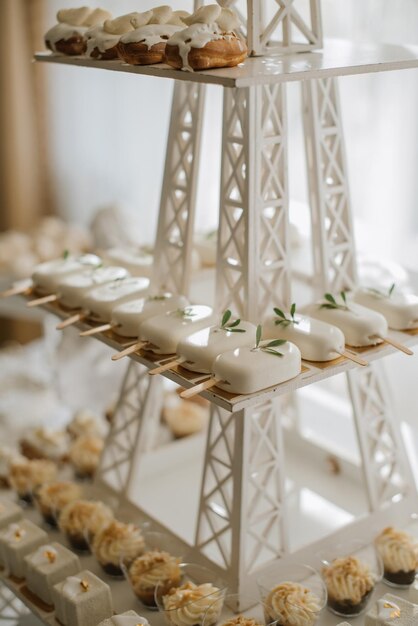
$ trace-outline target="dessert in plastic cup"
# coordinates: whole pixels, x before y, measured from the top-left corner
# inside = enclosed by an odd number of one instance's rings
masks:
[[[313,626],[318,623],[318,619],[327,601],[327,593],[325,585],[317,571],[309,566],[301,564],[287,564],[278,562],[271,566],[257,581],[258,586],[263,606],[265,625],[275,622],[279,626]]]
[[[227,594],[224,599],[224,604],[223,609],[218,619],[217,626],[280,626],[277,620],[265,625],[264,614],[264,608],[262,603],[257,603],[256,595],[253,599],[246,594]],[[209,626],[213,621],[213,611],[217,609],[216,601],[209,606],[204,619],[203,626]],[[244,610],[251,604],[251,609]],[[242,612],[245,610],[245,614]]]
[[[102,568],[108,575],[119,578],[124,576],[122,565],[129,568],[135,559],[144,553],[145,547],[145,542],[140,527],[131,523],[126,523],[116,520],[112,520],[108,525],[104,527],[95,534],[91,544],[91,551]]]
[[[155,593],[155,603],[164,616],[165,622],[170,626],[187,626],[191,623],[195,626],[202,626],[205,620],[206,626],[213,626],[217,623],[222,610],[227,589],[225,583],[213,572],[205,567],[189,563],[180,564],[181,576],[177,584],[172,580],[172,586],[166,581],[156,586]],[[207,616],[208,607],[212,607],[211,618]]]
[[[382,579],[383,569],[381,558],[373,544],[363,544],[359,542],[353,542],[334,546],[319,555],[321,563],[321,572],[328,591],[328,607],[330,611],[339,616],[346,617],[353,617],[361,614],[367,609],[376,584]]]
[[[416,578],[418,567],[418,542],[416,538],[407,531],[392,527],[387,527],[377,534],[374,542],[383,564],[383,581],[388,585],[397,588],[406,588],[413,584]],[[415,515],[412,521],[416,522]]]

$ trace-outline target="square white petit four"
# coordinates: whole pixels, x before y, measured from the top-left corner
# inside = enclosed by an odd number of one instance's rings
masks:
[[[115,615],[101,622],[96,626],[137,626],[141,625],[145,626],[149,626],[149,622],[145,618],[140,616],[133,610],[129,610],[121,614]]]
[[[81,569],[80,562],[78,556],[60,544],[55,542],[49,544],[40,546],[36,551],[25,557],[26,578],[27,588],[48,605],[53,605],[52,587],[69,576],[77,574]]]
[[[372,604],[365,617],[365,626],[416,626],[418,623],[418,605],[412,603],[400,597],[390,594],[385,594],[382,598]]]
[[[24,558],[38,547],[48,541],[48,534],[38,526],[28,520],[23,520],[10,524],[7,528],[0,531],[0,562],[9,572],[9,573],[17,578],[23,578],[25,574],[25,567]]]
[[[53,587],[53,601],[55,608],[56,616],[63,626],[92,626],[112,616],[113,612],[111,592],[109,586],[91,572],[84,570],[76,576],[71,576],[67,578]]]
[[[22,517],[22,509],[16,504],[10,500],[1,497],[0,502],[0,530],[7,527],[14,522],[18,522]]]

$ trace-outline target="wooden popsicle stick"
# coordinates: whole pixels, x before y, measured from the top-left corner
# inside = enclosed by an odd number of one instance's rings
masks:
[[[385,343],[386,343],[390,345],[396,349],[406,354],[411,356],[414,354],[412,350],[400,343],[388,337],[384,337],[380,336],[375,336],[380,339]]]
[[[30,294],[32,290],[32,286],[30,286],[22,284],[18,284],[6,290],[0,292],[0,298],[6,298],[17,295]]]
[[[55,294],[49,294],[51,295],[44,296],[30,301],[26,303],[26,306],[31,308],[34,307],[41,306],[41,305],[56,301],[59,297]]]
[[[140,341],[135,343],[121,351],[111,356],[112,361],[117,361],[124,357],[134,353],[136,352],[146,345],[148,342],[144,341]]]
[[[205,390],[209,389],[217,385],[221,380],[214,378],[209,378],[209,379],[195,386],[185,390],[180,394],[180,398],[186,399],[190,398],[200,393]]]
[[[75,314],[66,319],[59,323],[56,327],[57,330],[62,330],[67,327],[72,325],[80,321],[82,321],[88,317],[88,313],[84,311]]]
[[[88,336],[92,336],[108,330],[110,330],[116,326],[110,323],[108,323],[97,327],[93,328],[80,332],[80,336],[83,337]]]
[[[172,360],[167,363],[164,364],[150,370],[148,372],[149,375],[153,376],[164,372],[167,371],[176,365],[179,365],[185,362],[187,360],[183,357],[179,357],[177,358]]]
[[[358,364],[358,365],[365,366],[369,365],[369,363],[368,362],[357,355],[347,351],[343,351],[339,352],[336,352],[345,358]]]

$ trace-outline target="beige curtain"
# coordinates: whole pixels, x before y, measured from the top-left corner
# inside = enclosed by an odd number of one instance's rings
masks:
[[[33,51],[42,49],[43,13],[44,0],[0,0],[0,108],[0,231],[11,229],[30,230],[37,222],[41,215],[52,211],[48,169],[44,93],[44,69],[32,63]],[[40,330],[32,326],[7,319],[1,326],[0,340],[15,339],[24,342],[37,335]]]

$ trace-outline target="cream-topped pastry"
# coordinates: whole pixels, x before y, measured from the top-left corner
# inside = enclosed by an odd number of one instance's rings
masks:
[[[158,354],[175,354],[178,343],[187,336],[215,322],[213,311],[211,307],[203,305],[189,305],[182,309],[174,310],[163,315],[159,315],[148,319],[140,325],[139,332],[139,340],[149,342],[149,349]]]
[[[164,61],[167,40],[177,32],[183,29],[185,25],[181,26],[167,23],[162,24],[149,24],[138,28],[122,36],[118,45],[118,50],[120,58],[127,63],[134,65],[142,65],[159,63]]]
[[[219,588],[210,583],[198,584],[189,581],[178,587],[173,587],[167,594],[162,596],[162,602],[165,613],[166,620],[175,626],[192,626],[198,624],[202,624],[204,619],[207,626],[217,623],[223,607],[223,602],[224,594]]]
[[[381,339],[387,336],[388,330],[388,326],[384,317],[379,313],[353,302],[344,301],[340,296],[333,297],[336,305],[326,299],[317,303],[304,307],[303,312],[308,315],[314,318],[338,327],[344,334],[346,343],[351,346],[358,347],[375,345],[381,343]]]
[[[123,613],[115,615],[101,622],[96,626],[150,626],[148,621],[144,617],[140,616],[134,611],[130,610]]]
[[[191,16],[182,19],[189,27],[176,33],[168,40],[166,50],[166,61],[174,67],[188,71],[193,71],[197,69],[208,69],[212,67],[223,67],[236,65],[244,60],[247,55],[247,48],[244,41],[238,37],[234,31],[238,28],[239,24],[237,17],[231,9],[223,8],[215,4],[201,7]]]
[[[24,557],[31,553],[38,547],[46,543],[48,539],[47,533],[29,520],[24,519],[11,524],[6,528],[0,531],[0,562],[10,574],[20,579],[24,577],[25,573],[25,568]]]
[[[85,37],[87,30],[91,27],[99,25],[111,17],[110,13],[100,8],[92,9],[85,7],[73,9],[63,9],[57,12],[57,20],[58,24],[48,30],[44,37],[46,46],[55,53],[59,53],[71,55],[80,55],[84,53],[86,49],[86,41]]]
[[[87,57],[94,58],[98,58],[104,60],[109,60],[118,58],[118,53],[117,46],[120,40],[121,35],[117,34],[118,35],[107,33],[101,24],[88,29],[85,34],[86,44],[86,49],[85,53]]]
[[[0,498],[0,529],[7,527],[14,522],[19,522],[22,517],[23,513],[21,508],[16,504],[10,500],[5,498]]]
[[[70,576],[53,587],[53,600],[55,608],[56,617],[63,626],[91,626],[111,617],[113,613],[112,595],[108,585],[90,571],[85,570],[74,576]]]
[[[161,314],[179,309],[183,309],[189,305],[189,301],[183,296],[178,296],[168,293],[163,293],[156,295],[138,299],[119,305],[113,309],[111,323],[114,330],[117,334],[126,337],[138,337],[141,324],[150,318]]]
[[[274,339],[284,339],[293,343],[299,348],[303,359],[311,361],[324,362],[332,360],[336,358],[345,351],[345,340],[343,332],[337,326],[303,315],[296,313],[284,312],[279,309],[275,309],[276,314],[274,318],[271,318],[264,324],[263,329],[265,338]]]
[[[202,406],[192,401],[183,400],[179,401],[177,398],[176,402],[165,404],[163,408],[163,419],[172,432],[175,438],[180,438],[192,435],[202,431],[208,423],[209,417],[209,412],[207,406]]]
[[[60,481],[43,485],[37,490],[36,497],[37,505],[45,521],[52,525],[56,525],[58,517],[65,506],[69,503],[81,498],[83,492],[81,486],[73,482],[67,481]]]
[[[394,584],[402,586],[408,586],[414,582],[417,569],[418,569],[418,543],[410,534],[387,526],[375,539],[375,544],[383,562],[384,568],[384,578]]]
[[[43,484],[55,480],[57,472],[57,466],[54,462],[47,460],[26,460],[12,463],[9,474],[9,480],[12,487],[22,500],[32,501],[33,493],[35,489]]]
[[[82,305],[83,299],[89,291],[101,285],[107,284],[119,280],[127,278],[129,274],[125,268],[116,266],[103,267],[99,267],[90,269],[77,274],[64,277],[58,284],[57,289],[57,294],[60,304],[68,308],[78,308]]]
[[[20,442],[22,452],[28,459],[47,459],[59,462],[66,460],[68,454],[69,444],[69,439],[66,431],[58,431],[43,427],[28,430]]]
[[[265,603],[265,610],[270,622],[278,621],[281,626],[313,626],[317,620],[318,614],[321,609],[320,598],[308,588],[298,583],[290,582],[283,582],[272,589],[266,598]]]
[[[69,459],[79,477],[92,477],[94,474],[99,464],[101,455],[104,448],[104,441],[102,438],[95,435],[83,435],[78,437],[71,447],[69,453]]]
[[[26,582],[28,589],[44,602],[49,605],[53,605],[52,587],[69,576],[76,575],[81,569],[79,558],[72,552],[57,542],[51,542],[53,543],[41,545],[36,551],[25,557],[25,566]]]
[[[180,559],[177,558],[164,551],[153,550],[142,555],[136,558],[129,569],[129,579],[134,592],[143,603],[148,606],[155,606],[154,592],[158,584],[162,595],[168,592],[171,588],[180,585],[181,571],[179,565]],[[165,591],[162,589],[165,585]]]
[[[254,347],[241,347],[224,353],[218,356],[213,364],[212,373],[217,381],[216,386],[231,393],[240,394],[251,394],[276,385],[291,379],[299,375],[301,371],[301,354],[299,348],[291,342],[286,342],[276,347],[269,341],[262,341]]]
[[[87,538],[93,539],[96,534],[113,520],[113,513],[111,509],[103,503],[99,501],[76,500],[66,505],[62,511],[58,521],[60,530],[65,533],[72,547],[78,550],[84,550],[88,549]]]
[[[116,264],[126,268],[132,276],[147,277],[151,277],[153,266],[153,256],[147,247],[133,248],[115,248],[117,247],[108,249],[103,252],[103,256],[105,263]]]
[[[92,545],[92,552],[100,564],[106,572],[112,575],[122,575],[121,564],[122,562],[128,565],[137,557],[143,554],[145,546],[144,538],[139,528],[133,524],[127,524],[117,521],[113,521],[95,535]]]
[[[67,426],[67,430],[71,437],[76,439],[82,435],[92,435],[104,438],[108,431],[108,427],[104,419],[103,419],[88,409],[79,409],[74,415],[72,420]]]
[[[180,341],[177,347],[177,355],[182,361],[182,367],[192,371],[207,373],[211,373],[214,362],[219,355],[229,350],[233,350],[243,346],[254,345],[256,338],[256,326],[248,322],[239,320],[231,321],[230,311],[226,311],[222,320],[216,325],[204,328],[186,337]],[[225,324],[222,322],[226,318]]]
[[[418,605],[412,603],[401,597],[393,595],[388,593],[372,604],[365,617],[365,626],[416,626],[418,623]]]
[[[100,322],[109,322],[112,316],[112,312],[115,307],[144,295],[149,287],[149,279],[144,277],[128,277],[96,288],[89,292],[84,298],[82,304],[82,308],[89,311],[89,317],[94,320]]]
[[[343,615],[357,615],[365,608],[368,599],[375,586],[375,582],[374,577],[368,565],[356,557],[351,556],[337,559],[322,568],[323,576],[327,587],[328,595],[328,606],[338,614]]]
[[[361,288],[354,292],[353,296],[353,300],[361,305],[378,312],[384,316],[390,328],[397,330],[405,330],[418,328],[418,295],[398,293],[393,287],[386,292],[371,288]]]
[[[61,258],[45,262],[37,266],[32,275],[32,279],[35,290],[42,295],[44,295],[56,293],[60,281],[67,275],[84,272],[86,269],[98,267],[102,262],[98,256],[91,254],[86,254],[78,257],[74,257],[70,255],[65,255]]]

